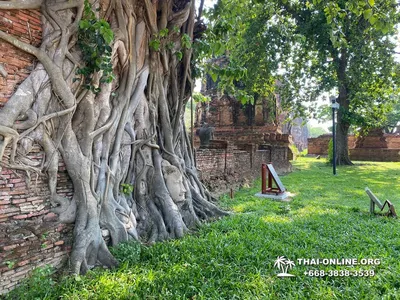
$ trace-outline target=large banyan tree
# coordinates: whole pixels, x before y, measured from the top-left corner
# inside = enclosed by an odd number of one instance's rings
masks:
[[[196,26],[196,14],[194,0],[14,0],[0,2],[0,9],[41,9],[43,17],[43,39],[40,47],[31,46],[0,30],[0,38],[37,58],[38,63],[30,75],[19,87],[0,112],[0,159],[4,156],[6,146],[12,148],[8,159],[3,158],[3,165],[21,170],[47,173],[53,208],[62,223],[74,223],[74,240],[70,261],[72,272],[83,273],[97,264],[111,267],[117,264],[102,237],[102,232],[109,232],[111,246],[132,239],[149,242],[181,237],[202,220],[226,214],[216,207],[211,196],[198,179],[191,143],[183,121],[183,110],[190,97],[193,86],[191,70],[193,32]],[[74,187],[72,200],[56,194],[56,189],[59,160],[64,161]],[[39,143],[45,154],[42,168],[32,167],[26,157],[33,145]]]

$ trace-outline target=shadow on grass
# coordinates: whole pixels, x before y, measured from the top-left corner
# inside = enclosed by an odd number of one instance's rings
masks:
[[[381,298],[398,288],[400,241],[396,232],[399,224],[396,220],[371,217],[358,213],[340,213],[333,211],[316,211],[312,214],[304,213],[306,206],[282,215],[271,213],[267,216],[255,214],[238,214],[205,226],[193,236],[189,236],[181,240],[160,243],[148,248],[143,248],[139,263],[122,266],[119,270],[98,272],[86,277],[72,290],[67,285],[61,286],[57,296],[63,295],[63,299],[132,299],[228,299],[273,298],[278,297],[307,299],[319,297],[323,299],[372,299],[371,295]],[[309,266],[295,266],[290,272],[297,277],[281,279],[276,276],[279,270],[274,267],[274,262],[277,257],[282,255],[296,262],[298,258],[378,258],[383,262],[378,266],[364,266],[369,270],[375,270],[376,276],[369,278],[340,277],[330,278],[315,278],[304,275],[304,271],[314,268]],[[313,267],[328,270],[335,266]]]

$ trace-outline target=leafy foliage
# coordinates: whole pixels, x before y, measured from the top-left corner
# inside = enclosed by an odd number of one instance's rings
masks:
[[[100,88],[94,86],[92,82],[94,72],[95,73],[101,71],[103,72],[101,82],[110,82],[114,79],[111,59],[112,49],[110,46],[113,40],[113,32],[109,24],[106,20],[97,18],[88,0],[85,0],[84,5],[84,13],[82,19],[79,24],[78,41],[77,43],[82,53],[82,58],[85,63],[85,66],[78,68],[76,74],[84,76],[85,87],[90,90],[96,93],[100,92]]]
[[[132,193],[134,189],[134,186],[130,184],[123,183],[122,185],[121,183],[121,190],[123,194],[128,195]]]
[[[5,266],[6,264],[8,268],[11,269],[14,267],[16,262],[13,260],[8,260],[6,261],[5,262]]]
[[[220,88],[245,101],[255,101],[275,92],[280,93],[281,105],[291,118],[315,112],[316,105],[312,103],[325,93],[338,94],[340,109],[338,116],[342,138],[346,138],[350,125],[366,129],[383,125],[386,117],[399,93],[399,65],[394,59],[395,38],[396,30],[394,26],[400,19],[400,14],[393,0],[374,1],[336,0],[289,1],[285,0],[259,1],[220,0],[209,15],[210,23],[213,33],[208,35],[209,41],[213,46],[211,55],[217,56],[224,52],[229,62],[223,69],[242,69],[244,75],[212,70],[211,75],[214,80],[218,76]],[[341,148],[339,162],[350,162],[344,153]],[[341,145],[346,145],[346,141],[342,141]]]
[[[328,149],[327,164],[333,164],[333,139],[330,139],[328,145]]]
[[[163,50],[167,50],[172,51],[179,61],[181,61],[183,57],[183,50],[192,48],[192,44],[191,37],[187,34],[182,34],[180,41],[180,47],[175,49],[177,44],[174,41],[174,37],[172,36],[176,33],[179,33],[179,28],[175,27],[170,31],[167,27],[161,30],[153,36],[153,37],[149,42],[149,46],[152,51],[158,52]]]
[[[313,95],[310,100],[314,99],[323,92],[329,92],[333,89],[340,93],[341,111],[338,121],[343,124],[351,124],[364,127],[374,127],[379,126],[385,115],[393,104],[392,98],[398,91],[395,86],[399,84],[398,65],[394,60],[394,41],[391,37],[396,33],[393,24],[398,22],[399,16],[391,1],[382,1],[378,4],[373,1],[340,1],[318,0],[307,3],[305,8],[302,1],[296,4],[283,4],[284,12],[296,22],[295,33],[301,38],[296,41],[292,39],[292,43],[297,46],[298,51],[294,51],[292,58],[284,67],[288,71],[285,75],[292,91],[287,91],[294,99],[304,91],[304,84],[308,84],[308,90],[305,95]]]
[[[387,119],[384,125],[387,132],[393,132],[399,124],[400,120],[400,103],[397,99],[397,101],[390,112],[387,114],[386,119]]]
[[[201,71],[208,73],[214,82],[218,82],[219,89],[234,97],[243,104],[253,104],[262,99],[269,99],[275,88],[275,79],[272,75],[278,67],[277,57],[278,53],[272,44],[263,37],[268,36],[278,42],[278,32],[270,21],[273,15],[272,5],[268,3],[262,4],[249,1],[219,1],[215,9],[208,13],[207,17],[210,21],[205,40],[197,42],[196,49],[205,60]],[[222,58],[223,64],[217,64],[212,58]]]
[[[125,262],[129,262],[130,264],[134,264],[138,262],[140,259],[141,248],[141,244],[139,242],[135,241],[130,241],[128,242],[120,243],[115,247],[111,248],[111,252],[117,260],[123,263]]]
[[[309,134],[310,136],[308,137],[314,138],[324,134],[327,134],[328,132],[328,131],[321,127],[309,127]]]
[[[201,102],[209,102],[211,100],[210,97],[202,95],[202,94],[198,92],[194,92],[193,94],[193,98],[194,102],[198,103]]]

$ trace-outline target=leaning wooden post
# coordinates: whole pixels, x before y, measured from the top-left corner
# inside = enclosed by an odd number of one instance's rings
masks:
[[[261,173],[262,180],[261,178],[262,182],[262,194],[265,194],[267,190],[266,185],[266,179],[267,169],[267,165],[263,163],[262,166],[261,171],[262,175]]]

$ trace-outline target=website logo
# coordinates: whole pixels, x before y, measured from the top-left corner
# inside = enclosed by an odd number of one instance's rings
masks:
[[[274,267],[278,268],[281,272],[276,276],[281,277],[294,277],[295,275],[290,274],[289,275],[288,270],[292,269],[295,265],[294,261],[293,261],[289,259],[285,258],[285,256],[278,256],[274,263]]]

